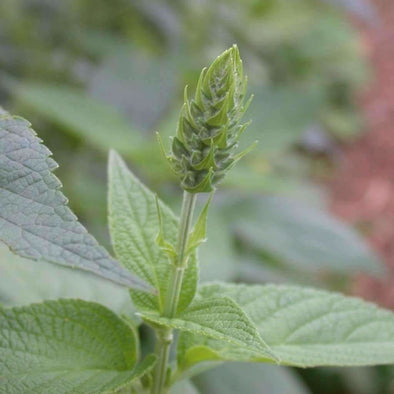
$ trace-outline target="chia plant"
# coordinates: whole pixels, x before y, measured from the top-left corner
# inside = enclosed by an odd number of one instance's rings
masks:
[[[218,57],[200,76],[194,97],[189,100],[185,89],[185,101],[181,110],[177,130],[166,158],[183,190],[183,201],[179,218],[152,192],[137,179],[115,151],[111,151],[109,159],[109,227],[116,260],[89,234],[68,207],[59,181],[52,172],[57,166],[50,153],[25,120],[0,110],[0,238],[14,253],[31,260],[43,260],[91,272],[128,288],[138,316],[156,335],[155,351],[142,359],[136,320],[120,316],[100,304],[74,299],[60,299],[15,308],[0,308],[0,393],[169,393],[174,384],[208,366],[209,361],[223,362],[236,361],[279,364],[300,367],[394,364],[394,314],[369,303],[339,294],[299,286],[230,284],[218,282],[198,284],[199,260],[196,250],[206,239],[208,209],[218,184],[247,151],[238,152],[238,143],[247,125],[242,119],[250,100],[246,96],[247,83],[237,47],[233,46]],[[210,193],[208,200],[194,220],[195,201],[201,193]]]

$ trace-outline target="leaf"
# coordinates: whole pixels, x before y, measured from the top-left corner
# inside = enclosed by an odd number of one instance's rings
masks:
[[[287,368],[270,365],[265,365],[253,363],[227,363],[210,371],[205,372],[194,379],[195,384],[201,393],[218,394],[237,394],[241,393],[246,394],[253,394],[260,393],[263,389],[264,394],[306,394],[311,393],[294,372]]]
[[[51,153],[41,142],[30,127],[30,123],[21,118],[4,115],[0,119],[0,240],[6,243],[15,254],[34,260],[43,260],[90,271],[105,278],[129,287],[135,287],[145,291],[149,288],[139,279],[135,277],[115,261],[97,242],[78,221],[76,217],[68,207],[66,198],[61,191],[61,183],[52,172],[57,166],[56,162],[50,157]]]
[[[42,116],[60,126],[66,131],[85,141],[95,147],[106,151],[110,148],[114,148],[125,154],[129,154],[143,143],[142,134],[132,126],[128,120],[118,112],[108,105],[90,96],[81,90],[67,86],[32,83],[22,83],[15,92],[16,99]]]
[[[187,248],[187,254],[189,254],[206,241],[207,221],[208,210],[213,197],[213,193],[211,193],[199,216],[195,225],[189,237]]]
[[[293,286],[257,285],[229,285],[218,283],[204,286],[200,292],[204,300],[219,295],[229,297],[239,305],[253,322],[264,339],[283,364],[303,367],[326,366],[356,366],[394,363],[394,313],[358,299],[324,291]],[[181,356],[178,361],[182,369],[205,360],[259,361],[253,353],[248,354],[244,349],[229,348],[223,341],[208,341],[202,342],[200,338],[182,334],[179,341]]]
[[[87,301],[97,302],[118,313],[123,313],[130,315],[134,310],[127,289],[116,284],[86,272],[78,270],[74,270],[55,264],[39,261],[32,263],[13,254],[5,247],[0,247],[0,304],[7,307],[17,306],[49,300],[53,300],[61,298],[78,298]]]
[[[244,136],[245,144],[251,143],[257,139],[261,141],[255,150],[256,152],[266,156],[267,154],[272,155],[284,150],[300,140],[303,132],[310,126],[316,122],[318,113],[323,103],[323,97],[322,92],[317,89],[303,86],[302,95],[298,88],[256,88],[250,87],[250,91],[256,92],[248,111],[248,115],[253,121]]]
[[[117,256],[123,265],[141,277],[158,290],[158,296],[143,294],[139,292],[133,292],[133,300],[142,310],[162,310],[169,281],[169,276],[172,266],[166,253],[154,242],[160,232],[169,244],[176,245],[178,226],[178,220],[169,208],[163,202],[158,201],[161,213],[162,225],[160,226],[156,203],[156,196],[141,183],[128,169],[123,161],[115,152],[111,152],[109,160],[109,220],[112,242]],[[185,309],[193,299],[197,286],[198,276],[196,255],[192,253],[185,274],[178,311]]]
[[[384,272],[384,268],[372,251],[355,231],[338,220],[316,208],[289,199],[278,197],[267,196],[257,199],[244,201],[233,206],[231,210],[238,215],[234,216],[235,230],[239,238],[245,242],[248,246],[283,264],[288,268],[304,272],[317,274],[322,272],[351,273],[362,271],[377,275]]]
[[[156,197],[156,206],[159,223],[159,232],[157,236],[156,237],[155,241],[160,248],[165,252],[169,258],[171,263],[175,263],[177,255],[176,249],[175,249],[174,245],[173,245],[165,240],[165,238],[163,228],[162,215],[159,200],[157,194]]]
[[[117,51],[112,51],[104,60],[102,64],[92,76],[89,89],[93,96],[110,104],[126,114],[130,114],[132,120],[139,128],[150,131],[166,110],[169,102],[173,99],[177,82],[177,71],[178,65],[176,56],[157,56],[140,51],[138,47],[132,48],[128,47]]]
[[[83,141],[87,144],[106,153],[110,148],[115,149],[125,156],[133,159],[139,166],[143,172],[151,178],[160,181],[169,179],[170,171],[163,163],[163,159],[159,154],[159,150],[153,138],[146,138],[140,130],[116,109],[98,99],[90,96],[83,90],[67,86],[38,83],[22,83],[15,91],[15,96],[18,102],[37,113],[42,117],[57,125],[62,130]]]
[[[274,361],[276,359],[269,348],[261,338],[253,324],[238,305],[234,301],[227,297],[220,297],[218,293],[217,296],[196,301],[189,308],[181,313],[175,318],[169,318],[163,317],[155,312],[145,312],[140,314],[142,318],[152,323],[166,326],[199,335],[224,341],[232,345],[236,345],[253,353],[262,359]]]
[[[81,393],[100,393],[111,392],[131,383],[151,370],[155,362],[155,356],[148,356],[140,365],[136,366],[138,354],[136,338],[130,327],[109,310],[98,304],[77,300],[58,300],[9,309],[0,309],[0,379],[3,392],[10,393]]]

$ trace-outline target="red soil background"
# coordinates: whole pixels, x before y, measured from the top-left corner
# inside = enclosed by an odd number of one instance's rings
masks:
[[[344,148],[344,154],[334,174],[330,187],[332,212],[351,224],[365,228],[368,239],[373,247],[387,264],[389,273],[381,280],[359,275],[354,281],[353,288],[355,294],[390,308],[394,309],[394,0],[372,0],[379,17],[377,24],[372,26],[363,24],[360,28],[361,37],[375,75],[367,90],[359,100],[366,119],[366,131],[360,139]]]

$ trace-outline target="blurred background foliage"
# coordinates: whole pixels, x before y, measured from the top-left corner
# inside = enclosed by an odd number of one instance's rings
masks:
[[[1,0],[0,8],[0,103],[9,111],[29,119],[60,165],[57,173],[74,210],[95,236],[109,247],[106,225],[106,157],[109,148],[115,148],[127,159],[132,170],[176,209],[181,194],[158,148],[153,134],[158,129],[165,141],[174,134],[185,83],[193,90],[201,68],[234,42],[238,44],[249,78],[249,90],[255,96],[247,115],[253,121],[245,134],[244,144],[259,140],[258,147],[236,167],[220,188],[211,211],[207,244],[201,250],[201,280],[233,280],[253,282],[291,282],[348,291],[349,277],[359,271],[381,276],[385,269],[358,232],[331,216],[327,210],[323,182],[337,157],[339,145],[355,138],[363,130],[362,119],[355,103],[358,93],[368,80],[370,74],[357,33],[350,22],[349,12],[374,24],[375,12],[365,1],[329,0],[151,0]],[[240,366],[231,364],[202,374],[194,383],[188,382],[175,389],[183,393],[218,393],[226,382],[226,393],[258,393],[262,386],[266,394],[293,393],[328,393],[381,394],[389,392],[394,374],[390,368],[298,371],[259,365]],[[2,248],[0,258],[0,302],[5,305],[23,304],[48,298],[79,297],[102,302],[120,313],[131,308],[126,291],[89,276],[46,264],[25,262]]]

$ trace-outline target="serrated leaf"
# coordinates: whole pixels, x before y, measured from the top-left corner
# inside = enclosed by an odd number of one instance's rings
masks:
[[[325,366],[356,366],[394,363],[394,314],[369,303],[339,294],[318,290],[293,286],[257,285],[256,286],[218,284],[204,286],[201,291],[202,297],[208,299],[219,294],[229,297],[239,305],[253,322],[264,339],[283,364],[302,367]],[[229,348],[225,343],[217,341],[204,341],[200,338],[182,334],[179,342],[181,347],[179,364],[187,368],[197,362],[212,359],[218,360],[259,361],[252,352],[248,354],[244,349]]]
[[[161,316],[157,313],[147,312],[141,314],[142,318],[152,323],[162,325],[209,338],[219,339],[229,344],[237,346],[243,349],[247,349],[261,359],[276,360],[275,356],[260,336],[251,320],[247,317],[240,307],[231,299],[227,297],[220,297],[218,293],[217,296],[196,301],[186,310],[181,313],[175,318],[168,318]]]
[[[56,162],[50,157],[51,153],[41,142],[30,127],[30,123],[21,118],[4,115],[0,118],[0,240],[6,243],[17,255],[35,260],[43,260],[73,267],[93,272],[98,275],[129,287],[134,287],[145,290],[149,288],[143,281],[135,277],[115,261],[97,242],[78,221],[76,217],[68,207],[66,198],[61,191],[61,183],[52,172],[57,166]]]
[[[265,394],[306,394],[311,393],[298,376],[288,368],[265,364],[249,363],[227,363],[210,371],[205,372],[194,379],[195,384],[202,393],[216,394],[220,394],[224,393],[229,394],[254,394],[263,392]]]
[[[155,242],[157,235],[161,232],[169,244],[175,245],[178,231],[178,219],[166,205],[159,200],[158,204],[160,208],[162,223],[160,227],[155,195],[138,180],[128,169],[124,162],[115,152],[111,152],[109,162],[109,219],[111,236],[116,255],[123,265],[141,277],[158,290],[158,296],[132,292],[134,302],[143,310],[162,310],[163,307],[172,266],[166,253]],[[189,259],[188,265],[185,274],[178,311],[184,310],[192,301],[196,291],[198,279],[197,257],[193,253]]]
[[[134,334],[129,326],[108,309],[98,304],[77,300],[58,300],[9,309],[0,309],[0,391],[7,394],[18,393],[74,393],[78,394],[111,392],[131,383],[151,370],[155,362],[155,356],[149,356],[140,365],[136,366],[138,353]]]

